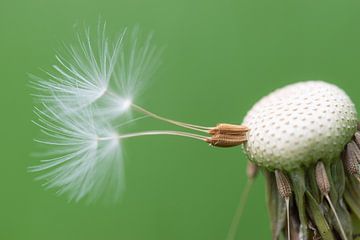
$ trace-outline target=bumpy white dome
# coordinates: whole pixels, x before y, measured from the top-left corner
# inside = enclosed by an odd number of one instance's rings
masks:
[[[316,162],[317,160],[330,161],[339,156],[345,145],[351,138],[355,132],[357,127],[357,113],[354,105],[345,92],[336,86],[331,84],[320,81],[309,81],[289,85],[275,91],[263,98],[257,103],[253,107],[248,113],[244,120],[243,124],[249,127],[248,140],[244,148],[250,160],[261,166],[273,169],[279,169],[289,171],[296,168]]]

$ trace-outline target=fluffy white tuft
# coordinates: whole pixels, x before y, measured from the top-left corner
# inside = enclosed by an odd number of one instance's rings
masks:
[[[144,83],[157,67],[159,54],[155,47],[151,46],[151,36],[140,42],[138,28],[128,34],[124,29],[113,45],[105,33],[105,27],[99,27],[95,42],[88,30],[84,36],[79,35],[77,44],[67,48],[67,55],[56,55],[57,64],[53,66],[53,72],[47,72],[47,78],[33,77],[32,85],[36,91],[34,95],[38,105],[35,109],[37,120],[33,122],[40,127],[44,137],[37,141],[47,146],[40,165],[31,167],[32,171],[41,172],[40,179],[44,180],[47,187],[58,189],[59,194],[67,194],[71,200],[77,201],[86,198],[91,201],[95,200],[101,196],[106,196],[106,199],[117,199],[124,188],[123,164],[120,137],[113,126],[123,127],[127,124],[136,120],[123,116],[129,112],[132,104],[132,100]]]
[[[145,85],[158,67],[160,62],[159,58],[161,51],[152,44],[152,34],[147,36],[144,41],[140,41],[141,35],[138,28],[136,28],[132,31],[127,33],[122,42],[122,48],[119,52],[118,61],[113,76],[113,84],[107,89],[107,93],[98,102],[101,106],[99,109],[98,113],[109,118],[115,118],[121,115],[128,110],[133,99],[140,95],[145,86]]]
[[[49,188],[57,188],[59,194],[67,194],[70,200],[77,201],[85,197],[90,201],[96,200],[101,196],[112,196],[106,200],[117,200],[124,187],[123,174],[123,162],[120,144],[113,129],[105,123],[101,123],[98,119],[94,118],[93,111],[89,108],[85,108],[75,114],[64,114],[64,111],[54,110],[45,105],[43,111],[36,107],[34,112],[38,118],[34,123],[40,127],[44,137],[36,141],[49,146],[44,153],[45,159],[41,160],[41,164],[30,168],[34,172],[43,172],[39,179],[45,180],[45,185]]]
[[[52,66],[52,70],[46,71],[47,78],[31,75],[33,88],[37,91],[33,94],[40,103],[45,102],[49,106],[56,105],[59,99],[69,110],[74,111],[90,105],[96,102],[102,106],[97,109],[99,113],[104,116],[115,117],[123,113],[123,106],[129,99],[133,99],[143,88],[145,83],[157,68],[159,64],[159,52],[156,47],[151,44],[152,38],[151,34],[143,41],[139,41],[140,35],[138,28],[129,32],[125,29],[114,42],[106,36],[105,27],[99,27],[94,39],[88,29],[84,35],[77,35],[77,44],[65,48],[65,54],[56,55],[57,63]]]
[[[43,78],[32,76],[33,80],[32,83],[37,92],[34,96],[42,102],[46,102],[50,105],[54,103],[56,104],[58,99],[71,108],[87,106],[103,96],[109,88],[110,79],[114,77],[114,69],[117,63],[119,52],[122,48],[122,44],[125,31],[123,31],[119,38],[112,45],[110,40],[105,36],[105,28],[102,30],[98,29],[98,38],[93,42],[89,30],[85,32],[84,37],[78,35],[78,41],[76,45],[67,47],[65,56],[60,54],[56,55],[57,64],[53,65],[53,70],[47,72],[47,78]]]

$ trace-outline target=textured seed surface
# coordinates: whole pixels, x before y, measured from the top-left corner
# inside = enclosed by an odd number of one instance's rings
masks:
[[[285,199],[290,197],[292,193],[291,186],[289,181],[287,177],[281,172],[277,170],[275,172],[276,181],[278,190],[281,197]]]
[[[358,158],[355,150],[357,146],[356,145],[352,140],[350,143],[348,143],[345,151],[343,155],[342,154],[344,166],[347,171],[352,174],[359,174],[359,167]]]
[[[221,123],[216,126],[216,127],[211,129],[209,132],[209,134],[213,135],[217,134],[236,135],[245,135],[248,130],[249,130],[248,127],[241,125],[228,124],[224,123]]]
[[[326,195],[327,194],[330,192],[330,185],[326,172],[324,164],[322,162],[318,162],[316,166],[316,181],[319,188],[322,194]]]
[[[272,169],[279,169],[288,171],[314,163],[320,159],[324,161],[329,161],[335,157],[339,156],[344,147],[354,134],[357,128],[357,113],[354,105],[345,92],[336,86],[331,84],[320,81],[309,81],[289,85],[273,92],[256,103],[248,113],[244,120],[244,125],[249,127],[248,140],[244,147],[249,159],[259,165]]]
[[[219,134],[215,134],[217,135],[213,135],[211,138],[207,138],[206,140],[210,145],[218,147],[232,147],[240,145],[244,143],[247,139],[246,135],[233,135]]]

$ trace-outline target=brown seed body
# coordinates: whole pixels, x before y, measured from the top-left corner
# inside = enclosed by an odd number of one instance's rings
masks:
[[[359,148],[360,146],[360,132],[359,131],[355,133],[354,138],[356,143]]]
[[[241,125],[238,125],[222,123],[220,124],[219,124],[215,127],[209,130],[208,133],[213,136],[211,137],[206,139],[206,142],[210,143],[210,145],[218,147],[232,147],[240,145],[246,142],[247,140],[247,133],[249,130],[249,128],[245,126]]]
[[[220,134],[231,135],[245,135],[249,130],[249,128],[243,125],[238,125],[223,123],[219,123],[221,124],[217,124],[217,126],[209,130],[209,134],[214,135]]]
[[[353,153],[358,163],[360,163],[360,149],[358,143],[356,141],[356,135],[355,137],[355,141],[351,141],[348,145],[350,146],[351,150]],[[359,134],[359,132],[356,133]]]
[[[282,198],[287,199],[291,197],[292,192],[290,183],[288,179],[281,171],[277,170],[275,172],[276,182],[279,193],[280,194]]]
[[[351,143],[348,143],[345,151],[342,156],[342,158],[344,165],[345,169],[351,174],[359,174],[359,165],[357,157],[355,152],[357,147],[355,143],[353,142],[349,142]]]
[[[224,147],[224,148],[228,147],[232,147],[237,146],[243,144],[247,140],[246,136],[242,135],[239,136],[235,135],[216,134],[216,135],[206,139],[205,141],[211,145],[213,146],[220,147]]]
[[[323,163],[324,162],[319,161],[316,166],[315,175],[316,173],[316,181],[318,186],[320,190],[323,195],[327,195],[330,191],[330,185],[328,177],[326,173],[325,167]]]

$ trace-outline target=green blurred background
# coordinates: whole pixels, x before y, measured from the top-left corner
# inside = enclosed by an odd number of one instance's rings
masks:
[[[96,205],[88,206],[83,203],[68,203],[65,197],[57,197],[52,191],[45,191],[25,169],[36,160],[29,157],[36,147],[32,140],[40,131],[30,122],[33,118],[28,73],[40,73],[39,68],[48,68],[55,62],[54,54],[63,42],[74,42],[74,31],[82,24],[95,27],[100,17],[107,21],[108,32],[117,33],[124,27],[138,25],[145,31],[155,31],[155,44],[167,47],[162,57],[162,65],[143,95],[136,101],[141,105],[171,118],[206,125],[213,125],[218,122],[228,122],[241,123],[243,117],[255,101],[273,89],[292,82],[310,79],[323,79],[337,84],[347,91],[356,104],[360,107],[360,24],[360,1],[334,0],[257,0],[216,1],[172,0],[104,0],[100,1],[80,0],[51,1],[47,0],[0,0],[0,102],[1,106],[0,217],[0,239],[9,240],[14,239],[55,240],[59,239],[80,240],[104,239],[139,240],[225,240],[228,228],[246,180],[245,172],[246,160],[240,149],[215,149],[196,141],[173,137],[163,137],[143,138],[126,142],[126,171],[127,189],[121,202],[112,206]],[[264,180],[260,175],[252,190],[239,229],[238,239],[270,239],[270,229],[265,205]]]

